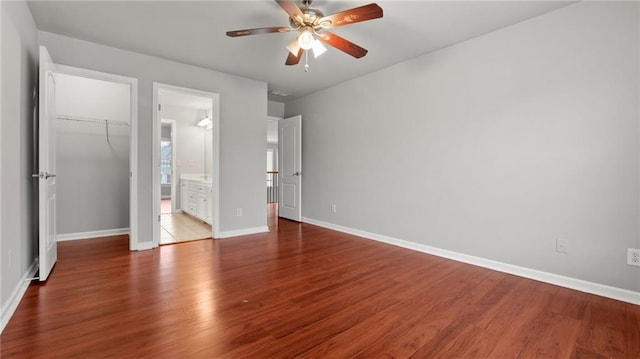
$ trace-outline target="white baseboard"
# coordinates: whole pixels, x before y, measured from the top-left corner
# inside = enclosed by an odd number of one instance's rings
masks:
[[[83,232],[63,234],[58,234],[56,237],[57,241],[66,241],[84,239],[104,237],[119,235],[127,234],[131,233],[129,228],[118,228],[120,229],[101,230],[97,231]]]
[[[338,231],[393,245],[466,263],[539,281],[618,300],[638,305],[640,305],[640,292],[637,292],[555,274],[469,255],[408,241],[355,229],[317,220],[309,218],[303,218],[303,222]]]
[[[238,230],[218,232],[215,233],[214,238],[219,239],[234,237],[255,234],[260,233],[269,232],[268,226],[260,226],[262,227],[257,227]]]
[[[0,314],[0,334],[2,332],[17,308],[31,281],[27,278],[32,278],[38,270],[38,259],[35,259],[28,269],[24,273],[5,304],[2,306]]]

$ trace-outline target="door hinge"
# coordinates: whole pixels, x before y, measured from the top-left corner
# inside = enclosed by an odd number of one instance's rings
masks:
[[[158,215],[158,220],[160,223],[161,219],[161,215]]]
[[[158,104],[158,111],[161,111],[161,104]]]

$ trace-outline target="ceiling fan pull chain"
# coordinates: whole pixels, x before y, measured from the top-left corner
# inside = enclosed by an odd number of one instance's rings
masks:
[[[308,51],[305,51],[305,63],[304,70],[305,72],[309,72],[308,55]]]

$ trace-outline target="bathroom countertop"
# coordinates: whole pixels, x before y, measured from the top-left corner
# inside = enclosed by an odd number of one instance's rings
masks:
[[[198,174],[185,174],[180,176],[181,181],[182,180],[187,180],[205,182],[203,183],[211,184],[212,182],[212,178],[210,175]]]

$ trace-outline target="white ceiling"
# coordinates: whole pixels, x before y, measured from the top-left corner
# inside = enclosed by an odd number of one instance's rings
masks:
[[[269,94],[270,99],[283,102],[340,83],[431,51],[451,45],[565,6],[572,2],[553,1],[376,1],[385,10],[383,18],[333,29],[335,33],[369,50],[366,57],[355,59],[333,48],[316,60],[309,56],[310,72],[305,74],[303,66],[285,66],[287,43],[295,37],[294,33],[281,33],[232,38],[225,36],[227,30],[274,26],[288,26],[288,17],[274,0],[239,1],[28,1],[38,29],[80,39],[237,75],[267,82],[270,90],[290,94],[287,98]],[[374,1],[338,1],[316,0],[311,6],[321,10],[326,15]]]

